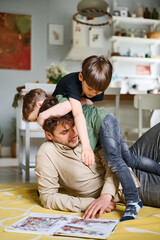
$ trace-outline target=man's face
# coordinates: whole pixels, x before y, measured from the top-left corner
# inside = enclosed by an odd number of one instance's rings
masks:
[[[77,147],[77,146],[79,142],[78,134],[75,126],[76,125],[72,126],[68,125],[67,123],[63,125],[61,122],[56,126],[56,127],[53,134],[55,135],[48,135],[51,137],[47,137],[48,139],[52,141],[57,142],[70,147],[73,148]]]

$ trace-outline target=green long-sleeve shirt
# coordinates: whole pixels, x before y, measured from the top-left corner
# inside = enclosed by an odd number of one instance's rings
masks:
[[[103,109],[97,108],[96,106],[92,105],[93,106],[85,105],[81,108],[83,109],[83,113],[85,117],[87,126],[88,135],[90,143],[90,147],[91,146],[93,151],[95,151],[96,150],[98,146],[97,145],[99,138],[99,130],[102,123],[102,122],[107,114],[107,112]]]
[[[106,115],[108,114],[106,110],[104,109],[98,108],[95,106],[94,105],[90,106],[86,104],[87,105],[83,105],[82,110],[83,108],[83,113],[86,120],[87,129],[88,133],[89,141],[90,141],[90,145],[93,151],[94,151],[97,149],[97,145],[99,138],[99,130],[102,123]],[[69,99],[65,98],[61,95],[58,95],[56,96],[59,102],[63,102],[68,100]]]

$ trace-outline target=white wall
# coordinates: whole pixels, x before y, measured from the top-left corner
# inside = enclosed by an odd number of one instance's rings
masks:
[[[29,71],[14,70],[0,69],[0,125],[3,129],[4,133],[4,139],[2,145],[5,146],[11,146],[12,122],[12,118],[16,116],[15,110],[12,106],[12,102],[18,86],[23,86],[25,82],[30,82],[38,80],[40,83],[46,82],[45,75],[45,67],[49,65],[52,62],[58,63],[58,62],[62,61],[65,56],[68,52],[71,46],[71,22],[72,16],[76,11],[77,3],[81,0],[13,0],[0,0],[0,11],[4,12],[22,14],[27,14],[32,15],[32,57],[31,70]],[[48,45],[48,40],[47,36],[48,32],[48,23],[64,25],[64,45],[58,46]],[[153,9],[153,6],[157,7],[160,6],[159,0],[134,0],[117,0],[118,6],[124,6],[129,7],[130,12],[133,12],[137,3],[142,3],[143,5]],[[102,54],[106,55],[108,50],[110,47],[110,43],[108,42],[108,38],[110,34],[110,30],[108,26],[104,26],[105,36],[105,45],[103,49],[92,49],[95,54]],[[68,62],[66,67],[68,71],[76,71],[80,70],[81,66],[81,62]],[[112,10],[112,0],[107,0]]]
[[[27,1],[23,0],[1,0],[0,4],[1,8],[1,12],[15,13],[20,14],[27,14],[32,15],[32,44],[31,61],[32,63],[31,70],[29,71],[0,69],[0,85],[1,83],[0,94],[0,126],[2,126],[4,134],[4,138],[2,144],[4,146],[9,146],[11,143],[11,135],[13,131],[12,126],[12,118],[15,117],[15,110],[12,106],[12,102],[16,91],[16,87],[23,86],[25,82],[31,82],[37,80],[41,82],[45,80],[45,75],[44,68],[46,64],[47,54],[47,37],[46,39],[47,32],[46,25],[47,19],[48,1],[38,0],[34,1],[30,0]]]

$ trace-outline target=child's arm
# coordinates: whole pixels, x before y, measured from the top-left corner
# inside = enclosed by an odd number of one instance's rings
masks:
[[[80,138],[82,146],[82,150],[81,161],[82,161],[89,166],[93,165],[95,159],[93,151],[90,145],[89,139],[88,136],[86,123],[85,118],[83,114],[81,103],[81,102],[75,99],[71,98],[69,98],[70,104],[71,102],[72,111],[76,127],[77,127],[78,134]]]
[[[66,101],[61,102],[58,104],[50,108],[45,111],[41,112],[37,118],[37,123],[41,126],[43,126],[44,122],[47,118],[55,116],[53,117],[56,117],[63,116],[72,110],[71,105],[69,101],[70,100],[66,100]],[[93,104],[91,100],[84,98],[83,97],[81,103],[82,105],[86,104],[91,105]],[[59,95],[57,96],[60,101],[66,98],[62,98],[61,95]]]
[[[45,120],[50,117],[58,117],[63,116],[72,110],[71,105],[69,101],[65,101],[61,103],[59,103],[56,105],[46,110],[39,114],[39,116],[37,118],[37,123],[41,126],[43,126]]]

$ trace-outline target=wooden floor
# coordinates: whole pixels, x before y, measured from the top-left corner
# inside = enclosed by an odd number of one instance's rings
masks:
[[[24,183],[25,181],[25,175],[23,170],[21,175],[20,173],[19,175],[18,166],[18,160],[15,158],[0,158],[0,183]],[[34,169],[31,169],[30,172],[30,181],[28,182],[36,182],[36,177],[34,171]]]

